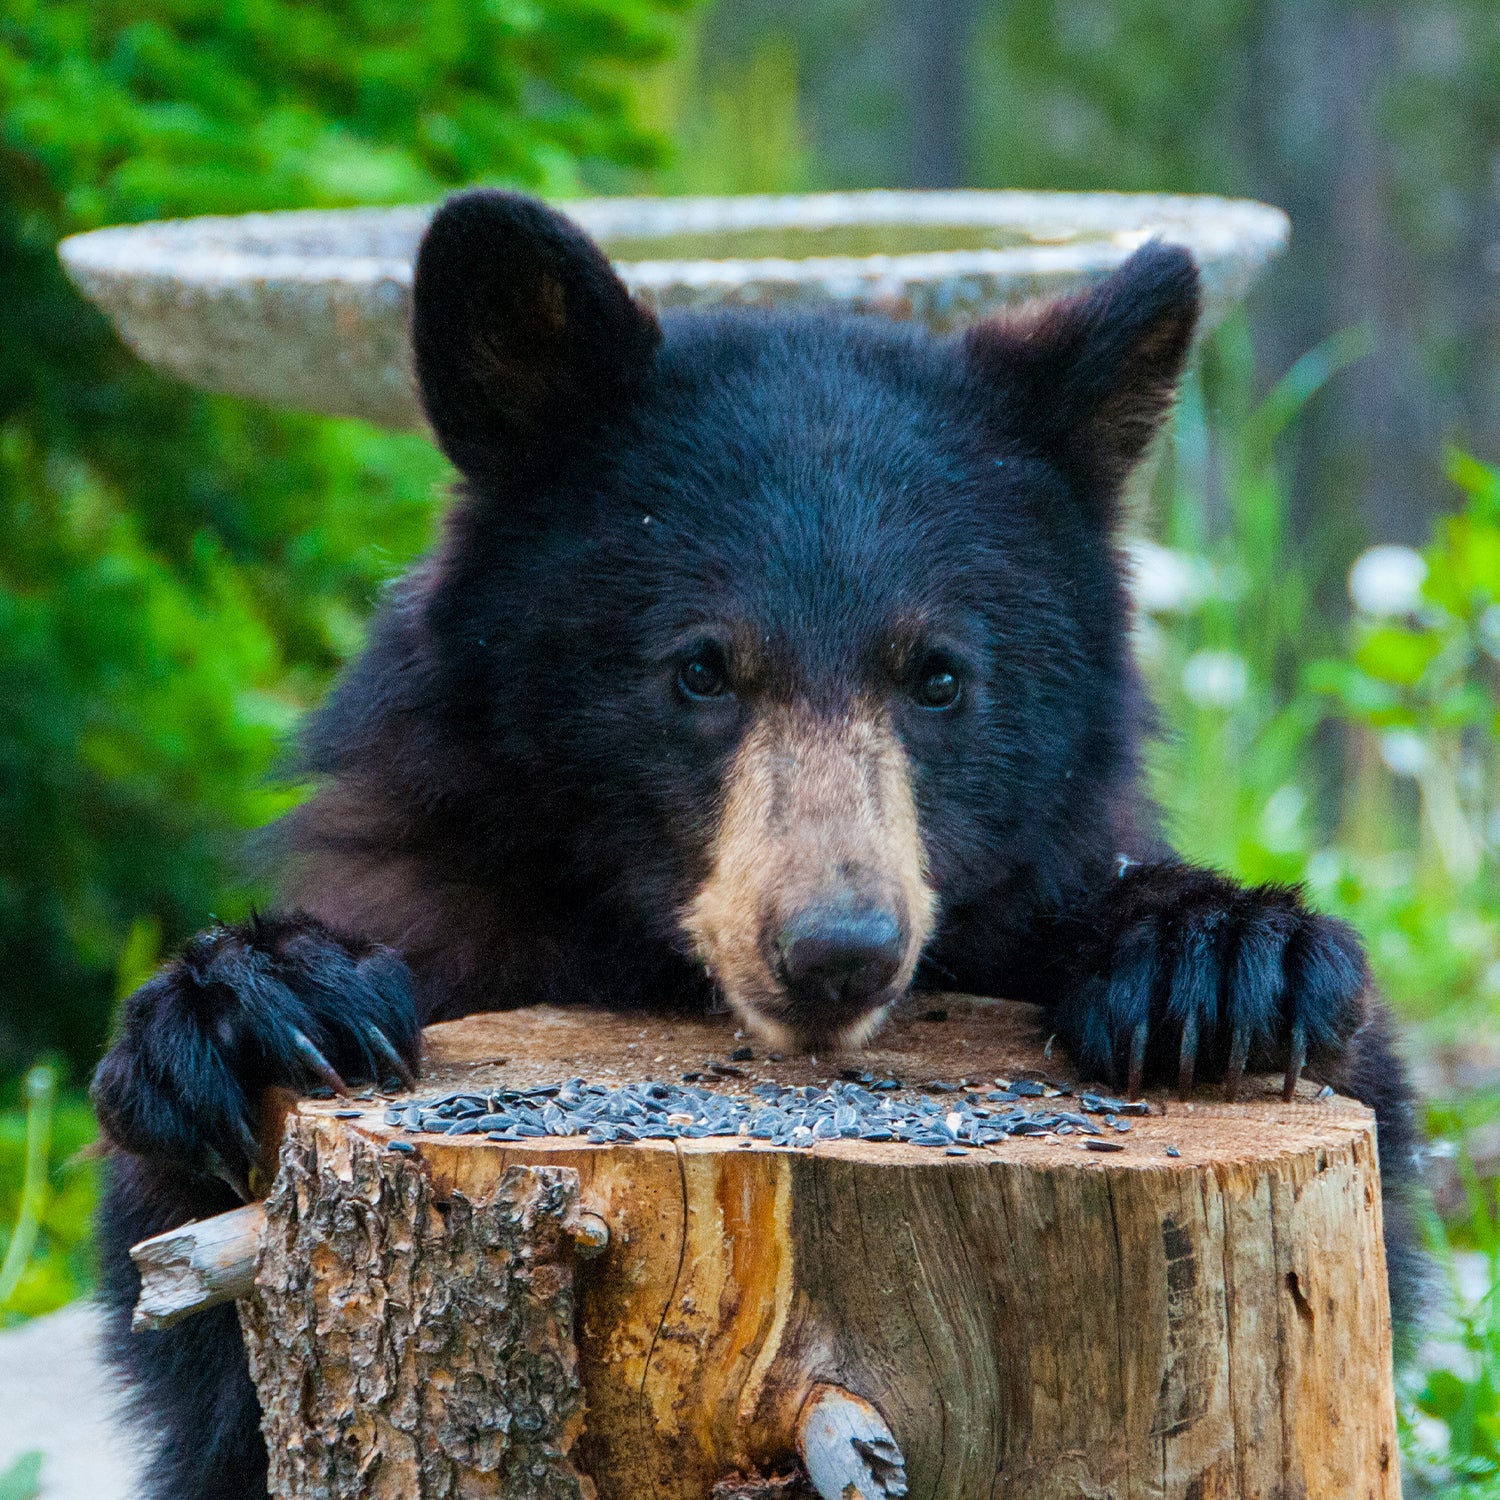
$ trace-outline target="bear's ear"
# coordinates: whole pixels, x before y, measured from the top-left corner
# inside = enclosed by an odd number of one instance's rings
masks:
[[[634,301],[601,250],[570,220],[533,199],[493,190],[478,190],[451,197],[434,216],[418,251],[413,286],[412,334],[414,360],[421,403],[441,447],[462,473],[499,470],[534,475],[560,454],[572,433],[626,400],[645,377],[661,335],[654,316]]]
[[[1112,525],[1118,492],[1170,408],[1200,312],[1200,278],[1188,251],[1155,241],[1136,251],[1110,276],[1090,290],[1065,299],[1034,305],[974,326],[964,337],[972,365],[995,393],[997,414],[1007,440],[1043,453],[1078,477],[1102,506],[1101,522]]]

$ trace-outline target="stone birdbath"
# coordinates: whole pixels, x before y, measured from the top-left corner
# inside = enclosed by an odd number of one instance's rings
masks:
[[[634,293],[657,310],[725,304],[836,307],[919,319],[938,330],[954,329],[1022,298],[1062,291],[1103,276],[1141,244],[1157,236],[1192,250],[1205,280],[1207,329],[1223,318],[1286,243],[1289,222],[1281,211],[1255,202],[1200,196],[979,192],[886,192],[686,199],[622,198],[573,201],[561,207],[607,248]],[[59,247],[63,263],[78,288],[109,315],[130,347],[147,362],[196,386],[314,413],[359,417],[389,428],[421,428],[410,372],[407,326],[413,260],[429,207],[271,213],[194,219],[105,229],[69,238]]]

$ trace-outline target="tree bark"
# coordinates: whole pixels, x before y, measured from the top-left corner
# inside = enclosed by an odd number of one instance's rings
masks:
[[[373,1101],[361,1119],[336,1120],[334,1103],[305,1103],[290,1119],[253,1297],[242,1304],[272,1455],[272,1492],[286,1497],[589,1496],[605,1500],[704,1500],[708,1495],[798,1493],[783,1476],[795,1468],[872,1500],[908,1493],[923,1500],[1164,1500],[1312,1496],[1389,1500],[1399,1493],[1374,1121],[1363,1107],[1304,1085],[1290,1104],[1264,1079],[1239,1103],[1158,1100],[1101,1154],[1077,1140],[1013,1138],[959,1157],[914,1146],[835,1139],[798,1152],[729,1138],[594,1145],[576,1137],[498,1144],[479,1136],[400,1135]],[[730,1022],[664,1020],[538,1009],[432,1027],[423,1093],[587,1078],[609,1084],[700,1070],[735,1046]],[[850,1063],[880,1075],[992,1087],[1029,1069],[1055,1074],[1028,1008],[949,999],[946,1021],[900,1020],[856,1058],[743,1062],[720,1086],[823,1081]],[[580,1265],[580,1243],[588,1213],[609,1226],[604,1253]]]
[[[299,1118],[290,1129],[261,1244],[255,1296],[240,1304],[251,1369],[260,1394],[273,1495],[405,1500],[492,1496],[512,1500],[593,1500],[594,1487],[575,1471],[569,1455],[582,1426],[583,1404],[573,1332],[573,1274],[565,1225],[577,1216],[578,1174],[563,1167],[508,1167],[497,1174],[481,1203],[455,1191],[438,1196],[427,1174],[331,1119]]]

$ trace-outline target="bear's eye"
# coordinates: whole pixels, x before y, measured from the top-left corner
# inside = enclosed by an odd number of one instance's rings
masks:
[[[722,697],[728,689],[727,665],[722,652],[717,646],[707,645],[698,649],[680,666],[677,677],[677,688],[687,700],[708,700]]]
[[[962,685],[952,664],[942,657],[935,656],[929,658],[923,665],[914,690],[914,697],[920,706],[933,710],[942,710],[951,708],[957,704],[962,694]]]

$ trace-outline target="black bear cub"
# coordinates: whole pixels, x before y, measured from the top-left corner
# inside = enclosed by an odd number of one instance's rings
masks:
[[[306,732],[305,765],[320,789],[281,829],[284,911],[205,934],[131,998],[94,1090],[113,1152],[102,1229],[118,1361],[159,1444],[148,1488],[160,1500],[263,1496],[266,1460],[233,1310],[220,1308],[177,1330],[136,1337],[126,1332],[137,1285],[126,1247],[175,1223],[232,1207],[247,1190],[255,1103],[264,1086],[407,1076],[419,1067],[419,1027],[433,1019],[544,1000],[697,1011],[720,993],[748,1027],[783,1047],[839,1048],[867,1038],[910,987],[956,989],[1039,1001],[1085,1074],[1133,1091],[1150,1082],[1236,1084],[1245,1070],[1311,1070],[1377,1109],[1397,1306],[1411,1298],[1407,1200],[1414,1142],[1407,1088],[1356,936],[1285,887],[1248,887],[1179,861],[1154,833],[1139,766],[1148,711],[1131,657],[1128,592],[1114,541],[1122,486],[1169,408],[1199,312],[1199,278],[1186,251],[1149,244],[1093,290],[941,337],[873,319],[724,312],[656,317],[634,302],[600,250],[564,218],[532,200],[485,190],[454,198],[435,216],[416,263],[412,336],[421,396],[436,437],[464,480],[440,546],[388,596],[366,649]]]

